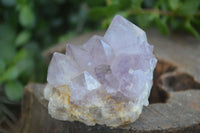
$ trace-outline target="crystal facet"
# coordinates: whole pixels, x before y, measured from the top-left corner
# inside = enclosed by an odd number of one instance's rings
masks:
[[[88,125],[92,125],[99,124],[114,127],[133,122],[138,118],[142,111],[143,105],[148,106],[148,99],[152,85],[153,76],[153,72],[156,65],[157,61],[153,53],[153,46],[149,45],[144,31],[124,18],[116,14],[108,29],[103,37],[95,35],[92,37],[82,46],[67,44],[66,54],[54,53],[53,57],[49,66],[47,80],[47,85],[44,91],[44,96],[49,102],[48,110],[50,115],[54,118],[61,120],[76,121],[80,121]]]
[[[75,76],[80,72],[80,68],[78,66],[75,62],[74,60],[73,60],[69,57],[65,55],[58,53],[54,53],[53,57],[49,66],[48,71],[47,82],[53,86],[53,87],[57,87],[62,85],[67,84],[70,82],[71,78]]]

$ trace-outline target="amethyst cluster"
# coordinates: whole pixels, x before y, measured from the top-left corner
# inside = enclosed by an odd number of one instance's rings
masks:
[[[44,91],[44,95],[47,100],[49,100],[48,109],[49,113],[52,117],[60,120],[79,121],[89,125],[99,124],[114,127],[133,122],[138,118],[142,111],[143,105],[148,106],[148,99],[152,85],[153,75],[153,71],[156,65],[157,61],[153,53],[153,46],[148,44],[145,32],[141,29],[124,18],[118,15],[116,15],[112,21],[108,29],[103,37],[96,35],[92,36],[88,41],[81,46],[69,44],[66,45],[66,54],[54,53],[48,69],[47,81],[48,83]]]

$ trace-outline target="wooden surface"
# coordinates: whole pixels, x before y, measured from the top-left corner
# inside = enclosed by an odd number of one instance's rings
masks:
[[[42,133],[101,133],[133,133],[138,132],[138,133],[159,132],[168,132],[166,133],[175,132],[198,133],[200,130],[200,101],[199,103],[200,97],[200,91],[191,90],[175,92],[171,93],[170,98],[167,103],[162,103],[152,104],[148,107],[144,107],[142,114],[138,120],[131,124],[125,125],[115,129],[111,129],[105,126],[86,126],[85,124],[78,122],[68,122],[60,121],[50,118],[52,117],[48,114],[47,107],[47,101],[45,101],[42,95],[42,91],[45,85],[37,84],[31,84],[26,87],[24,98],[23,105],[22,125],[19,126],[19,133],[36,133],[34,132]]]
[[[119,128],[110,129],[109,127],[97,125],[95,126],[86,126],[85,124],[78,122],[59,121],[52,118],[48,113],[47,107],[48,103],[43,97],[43,93],[44,85],[40,84],[30,84],[26,87],[24,92],[21,121],[17,129],[13,132],[28,133],[36,133],[34,132],[43,133],[93,133],[140,133],[157,132],[176,133],[181,132],[200,133],[200,58],[200,44],[194,38],[182,35],[178,35],[171,37],[164,37],[154,30],[150,30],[147,34],[150,43],[155,45],[155,52],[159,60],[158,64],[154,73],[154,83],[150,97],[150,105],[144,108],[142,113],[138,120],[133,123],[119,127]],[[66,44],[62,44],[55,47],[50,50],[44,52],[44,56],[48,62],[53,51],[64,52]],[[88,33],[71,40],[69,41],[75,44],[80,44],[88,39],[93,33]],[[98,32],[98,34],[102,34],[102,32]]]

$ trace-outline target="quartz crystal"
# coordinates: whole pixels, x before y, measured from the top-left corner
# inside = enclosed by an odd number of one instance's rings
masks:
[[[79,121],[89,125],[99,124],[114,127],[133,122],[138,118],[142,111],[143,105],[148,106],[148,99],[152,85],[153,76],[153,72],[156,65],[157,61],[153,53],[153,46],[149,45],[144,31],[124,18],[118,15],[116,15],[112,21],[108,29],[103,37],[95,35],[90,38],[86,43],[81,46],[70,44],[66,44],[66,54],[54,53],[48,69],[47,81],[47,85],[44,91],[45,98],[49,101],[48,108],[49,114],[54,118],[59,120],[74,121]]]

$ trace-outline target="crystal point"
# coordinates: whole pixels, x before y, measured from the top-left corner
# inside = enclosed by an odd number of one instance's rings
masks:
[[[91,55],[96,66],[102,64],[108,64],[112,61],[114,57],[114,53],[111,47],[103,38],[104,37],[102,37],[95,35],[93,37],[86,42],[83,46],[90,54]]]
[[[72,77],[76,76],[80,71],[80,69],[76,63],[69,57],[65,55],[58,53],[54,53],[48,69],[48,73],[47,78],[48,83],[52,85],[53,87],[57,87],[63,85],[68,84]]]
[[[116,54],[121,53],[136,53],[140,51],[139,46],[142,45],[143,40],[145,43],[146,41],[146,35],[144,31],[129,21],[122,17],[118,15],[116,15],[110,25],[104,36],[104,38],[111,46],[114,50]],[[120,39],[115,39],[118,38]]]
[[[80,100],[84,99],[87,94],[99,88],[100,88],[101,84],[91,75],[86,71],[83,72],[79,75],[73,79],[71,81],[69,85],[69,87],[71,91],[71,101],[75,102],[79,102]]]
[[[90,61],[92,61],[91,57],[92,58],[87,51],[82,48],[82,47],[77,45],[67,44],[66,49],[66,55],[70,56],[76,63],[77,61],[77,63],[82,69],[86,69],[92,67],[93,63]]]
[[[50,115],[55,119],[73,121],[79,121],[89,125],[96,125],[94,124],[106,125],[112,127],[116,127],[128,123],[133,122],[138,118],[142,111],[143,106],[147,106],[149,94],[152,86],[153,74],[157,61],[153,53],[153,46],[149,45],[144,31],[126,19],[118,15],[116,15],[112,21],[108,29],[103,37],[95,35],[91,37],[88,41],[81,46],[69,44],[67,46],[66,55],[55,53],[49,66],[47,78],[48,83],[44,91],[44,96],[49,102],[48,110]]]

